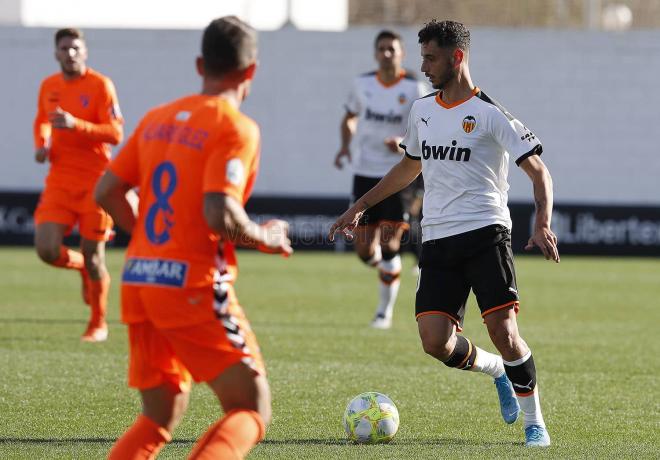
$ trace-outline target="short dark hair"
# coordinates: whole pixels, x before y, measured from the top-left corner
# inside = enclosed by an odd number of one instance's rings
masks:
[[[434,18],[422,28],[418,34],[420,44],[427,43],[431,40],[435,40],[439,47],[454,47],[459,48],[465,51],[469,49],[470,45],[470,33],[466,26],[462,23],[448,20],[438,22]]]
[[[218,77],[237,70],[245,69],[256,60],[257,44],[257,34],[253,28],[235,16],[226,16],[214,20],[205,28],[202,40],[202,55],[204,62],[204,68],[208,75]]]
[[[61,39],[66,37],[70,37],[76,39],[84,40],[84,36],[83,32],[79,29],[75,28],[63,28],[58,30],[55,34],[55,44],[56,48]]]
[[[385,39],[397,40],[402,43],[402,39],[400,35],[400,34],[390,30],[381,30],[377,35],[374,42],[374,47],[377,48],[380,40]]]

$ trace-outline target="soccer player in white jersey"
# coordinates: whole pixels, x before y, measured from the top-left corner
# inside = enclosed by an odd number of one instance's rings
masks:
[[[518,418],[518,406],[523,414],[526,445],[531,447],[551,445],[541,412],[535,366],[530,349],[519,334],[516,319],[519,303],[510,239],[511,222],[507,204],[507,176],[510,157],[531,178],[536,209],[534,229],[525,249],[540,248],[546,259],[559,262],[556,237],[550,228],[553,199],[551,177],[540,157],[542,149],[539,139],[519,121],[472,83],[468,66],[470,35],[465,25],[451,21],[437,22],[433,20],[418,33],[422,57],[422,70],[438,91],[415,102],[410,113],[407,132],[401,144],[406,153],[403,159],[373,188],[340,217],[330,230],[331,239],[337,230],[349,235],[367,209],[409,184],[422,171],[425,185],[422,228],[424,241],[420,263],[420,275],[416,298],[416,317],[424,351],[450,367],[484,373],[495,378],[503,418],[510,424]],[[466,301],[471,288],[474,292],[491,339],[501,357],[478,348],[461,334]]]
[[[352,162],[354,176],[352,198],[353,202],[374,186],[401,159],[403,152],[399,145],[406,128],[407,117],[413,102],[425,93],[425,85],[403,69],[402,62],[404,54],[401,37],[395,32],[383,30],[375,38],[375,57],[379,70],[356,77],[345,106],[346,112],[341,122],[341,147],[335,158],[335,166],[341,170],[345,161]],[[371,325],[376,328],[387,329],[391,327],[393,311],[400,283],[401,259],[399,253],[403,233],[408,228],[403,197],[400,193],[396,193],[363,214],[356,231],[354,244],[357,254],[365,263],[378,269],[379,275],[379,301]]]

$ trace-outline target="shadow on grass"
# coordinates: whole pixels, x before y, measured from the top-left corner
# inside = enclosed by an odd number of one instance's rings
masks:
[[[391,446],[425,445],[436,446],[471,446],[492,447],[515,446],[522,446],[524,442],[496,441],[498,442],[485,442],[477,440],[457,438],[439,438],[437,439],[409,439],[395,440],[391,442]],[[266,439],[260,444],[271,445],[344,445],[359,448],[363,445],[350,442],[345,439]]]
[[[421,445],[438,446],[469,446],[492,447],[515,446],[521,446],[525,443],[504,441],[496,442],[485,442],[477,440],[456,438],[440,438],[438,439],[410,439],[396,440],[391,443],[392,447],[401,446],[417,446]],[[106,443],[110,444],[115,442],[117,438],[4,438],[0,437],[0,445],[5,444],[67,444]],[[366,447],[366,445],[355,444],[343,439],[266,439],[260,444],[278,446],[292,445],[325,446],[344,446],[358,448]],[[168,444],[185,446],[188,445],[192,446],[196,441],[196,439],[175,439]]]

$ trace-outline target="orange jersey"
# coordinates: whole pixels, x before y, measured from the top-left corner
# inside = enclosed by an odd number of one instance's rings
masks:
[[[67,188],[91,189],[104,171],[110,159],[110,144],[117,144],[121,141],[123,120],[120,112],[114,87],[110,79],[89,68],[81,77],[71,80],[65,80],[60,72],[47,78],[42,82],[39,94],[37,114],[34,121],[34,136],[35,148],[50,147],[49,158],[51,165],[45,185],[60,186]],[[52,129],[48,116],[58,107],[74,116],[77,120],[73,129]]]
[[[220,97],[201,95],[188,96],[152,110],[142,120],[136,130],[109,167],[112,172],[124,181],[139,188],[138,216],[127,252],[123,278],[123,284],[169,289],[193,289],[211,286],[222,275],[222,281],[233,280],[237,272],[233,245],[222,241],[207,224],[203,214],[203,197],[206,192],[223,192],[244,205],[250,195],[257,172],[259,157],[259,129],[255,122],[241,113],[226,100]],[[168,310],[167,316],[186,315]],[[130,314],[124,313],[124,319],[130,321]]]

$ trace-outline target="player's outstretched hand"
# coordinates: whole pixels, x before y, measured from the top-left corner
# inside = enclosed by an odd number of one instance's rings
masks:
[[[398,137],[394,136],[395,137],[389,137],[384,140],[384,143],[392,153],[403,153],[402,149],[399,146],[399,145],[403,139],[402,137]]]
[[[347,239],[352,240],[353,236],[352,232],[357,225],[364,211],[358,211],[358,209],[355,205],[348,209],[345,213],[341,215],[331,227],[328,234],[329,241],[334,241],[336,232],[342,232]]]
[[[341,148],[335,157],[334,164],[334,166],[338,169],[343,169],[344,162],[343,158],[345,157],[346,158],[348,163],[352,162],[351,161],[351,155],[350,150],[346,148],[342,148],[342,150]]]
[[[52,111],[49,115],[49,121],[54,129],[73,129],[75,126],[75,118],[69,113],[63,110],[58,106],[53,113]]]
[[[264,243],[257,246],[257,249],[261,252],[272,254],[280,254],[284,257],[290,256],[293,252],[290,239],[288,238],[289,224],[285,221],[277,219],[273,219],[266,222],[261,225],[266,231],[265,234],[266,235]]]
[[[531,250],[536,246],[540,249],[547,260],[552,260],[559,264],[560,260],[557,245],[557,238],[550,228],[546,228],[544,229],[536,230],[533,235],[529,239],[527,245],[525,246],[525,250]]]
[[[49,150],[47,147],[43,147],[38,149],[35,151],[35,161],[38,163],[43,163],[47,160],[48,156]]]

